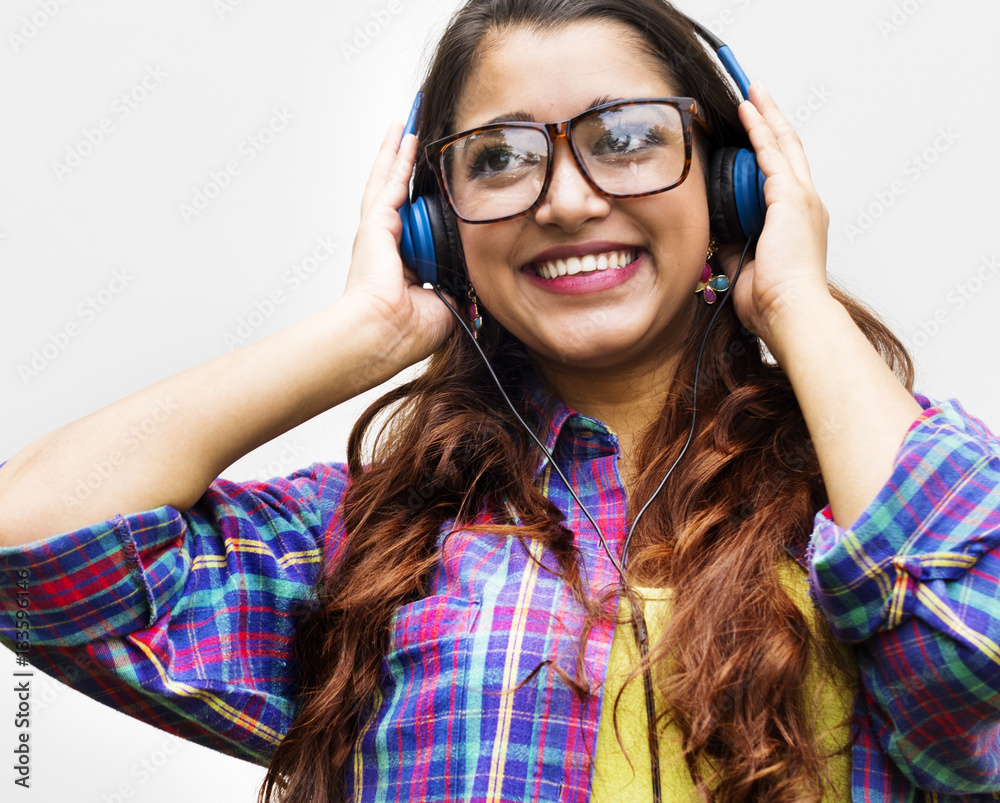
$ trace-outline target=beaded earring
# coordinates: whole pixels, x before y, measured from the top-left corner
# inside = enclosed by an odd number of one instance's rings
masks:
[[[478,309],[478,301],[474,289],[470,282],[468,292],[468,297],[470,302],[468,310],[469,318],[471,322],[473,335],[474,339],[478,339],[478,333],[482,325],[482,317]]]
[[[706,255],[706,260],[701,278],[696,288],[696,293],[702,292],[706,304],[713,304],[717,299],[718,295],[728,290],[730,286],[729,278],[724,274],[713,274],[712,269],[708,261],[715,253],[717,249],[717,243],[713,235],[709,241],[708,251]]]

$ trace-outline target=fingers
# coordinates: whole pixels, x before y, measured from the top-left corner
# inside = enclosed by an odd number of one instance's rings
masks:
[[[408,284],[420,285],[419,277],[415,270],[409,267],[404,265],[404,269],[403,272]]]
[[[397,122],[392,125],[382,143],[375,160],[362,198],[361,209],[362,217],[366,216],[377,198],[387,187],[391,187],[390,195],[394,197],[400,195],[400,185],[403,190],[403,197],[394,205],[399,206],[405,198],[416,150],[416,138],[409,134],[400,142],[403,126]]]
[[[400,125],[397,121],[391,126],[381,144],[370,172],[368,180],[362,199],[362,216],[366,213],[374,197],[383,184],[388,171],[396,154],[401,134]]]
[[[757,153],[761,169],[768,177],[785,166],[789,167],[802,184],[812,186],[811,173],[800,138],[795,130],[761,82],[756,82],[750,86],[750,100],[740,104],[739,114]]]

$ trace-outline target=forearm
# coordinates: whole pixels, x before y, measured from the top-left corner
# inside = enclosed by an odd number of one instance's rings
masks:
[[[177,374],[53,432],[26,447],[0,469],[0,546],[21,544],[104,520],[114,515],[170,505],[182,510],[191,506],[225,467],[256,447],[320,413],[390,378],[408,363],[401,341],[392,342],[389,330],[344,298],[321,312],[256,343]]]
[[[919,787],[948,795],[989,793],[1000,788],[1000,768],[995,747],[1000,729],[1000,645],[997,638],[1000,626],[1000,441],[955,401],[925,401],[934,408],[908,433],[882,497],[846,532],[823,515],[817,516],[812,537],[812,590],[836,638],[858,645],[859,677],[873,710],[879,711],[878,735],[897,766]]]
[[[844,307],[829,296],[818,295],[811,301],[798,300],[796,308],[778,318],[764,339],[790,379],[815,447],[836,524],[848,528],[871,502],[890,476],[893,461],[909,428],[922,410],[855,324]]]

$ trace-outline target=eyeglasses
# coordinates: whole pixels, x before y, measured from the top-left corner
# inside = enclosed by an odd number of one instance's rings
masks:
[[[577,164],[586,180],[598,191],[611,198],[634,198],[668,191],[683,182],[689,173],[692,153],[692,119],[709,131],[693,97],[635,99],[605,103],[567,120],[552,123],[500,122],[461,132],[428,144],[425,152],[451,208],[460,220],[470,223],[498,222],[526,214],[538,207],[551,181],[555,139],[565,136]]]

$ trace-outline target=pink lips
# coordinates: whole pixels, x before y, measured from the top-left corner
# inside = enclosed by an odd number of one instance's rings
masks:
[[[605,242],[552,248],[537,255],[522,272],[527,279],[541,288],[551,293],[572,295],[603,291],[615,287],[628,281],[642,265],[647,257],[647,253],[639,248],[637,258],[627,266],[620,268],[612,268],[550,279],[543,278],[536,273],[531,266],[541,262],[574,256],[578,257],[598,253],[633,249],[637,247]]]

